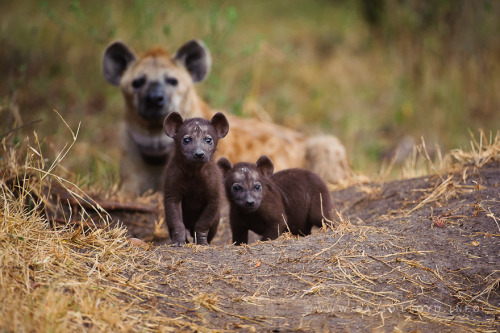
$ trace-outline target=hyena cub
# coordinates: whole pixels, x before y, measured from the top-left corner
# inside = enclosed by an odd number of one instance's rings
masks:
[[[167,165],[164,180],[164,200],[165,214],[172,245],[181,246],[186,242],[186,228],[199,245],[208,245],[215,235],[218,227],[222,197],[222,177],[221,172],[212,158],[219,140],[227,135],[230,127],[226,118],[222,113],[216,113],[210,121],[200,118],[192,118],[184,121],[179,113],[173,112],[164,119],[164,132],[174,140],[174,153]]]
[[[274,168],[273,163],[268,156],[262,155],[255,164],[243,162],[233,165],[224,157],[219,159],[217,163],[224,175],[224,185],[227,197],[230,203],[230,222],[234,244],[248,243],[248,231],[250,230],[262,236],[262,240],[276,239],[279,234],[288,230],[295,235],[309,235],[313,226],[322,227],[323,214],[329,219],[333,206],[332,199],[326,185],[318,175],[310,171],[296,168],[283,170],[273,174]]]

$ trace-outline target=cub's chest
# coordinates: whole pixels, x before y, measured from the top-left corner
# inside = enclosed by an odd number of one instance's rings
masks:
[[[199,172],[183,172],[182,168],[172,167],[166,169],[166,178],[164,191],[166,200],[182,201],[183,206],[189,205],[194,206],[207,203],[220,196],[220,189],[221,180],[218,178],[219,174],[217,169],[211,171],[208,166],[201,170],[196,170]]]
[[[185,180],[183,195],[183,198],[188,199],[194,200],[202,202],[209,200],[211,196],[218,195],[219,189],[218,191],[219,186],[218,182],[209,175],[202,174],[189,177]]]

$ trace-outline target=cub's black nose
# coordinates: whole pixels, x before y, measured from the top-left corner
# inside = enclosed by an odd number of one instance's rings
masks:
[[[205,157],[205,153],[201,151],[197,151],[197,153],[196,151],[194,155],[195,157],[196,158],[203,158]]]
[[[253,200],[247,200],[245,204],[247,205],[245,206],[253,207],[255,205],[255,201]]]

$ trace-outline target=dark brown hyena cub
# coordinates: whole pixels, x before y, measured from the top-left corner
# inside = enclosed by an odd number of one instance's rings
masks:
[[[216,233],[219,221],[222,196],[222,176],[220,170],[212,159],[219,139],[225,137],[229,129],[228,121],[222,113],[216,113],[210,121],[200,118],[192,118],[184,121],[179,113],[173,112],[164,119],[164,129],[166,134],[174,139],[175,151],[166,168],[164,186],[164,200],[165,214],[172,245],[181,246],[186,242],[186,228],[198,244],[207,245],[212,240]]]
[[[224,175],[224,184],[227,197],[230,203],[230,221],[234,244],[248,243],[248,231],[250,230],[262,236],[262,240],[276,239],[279,234],[288,230],[295,235],[307,235],[311,233],[312,226],[322,227],[323,213],[329,220],[333,205],[331,197],[326,185],[319,176],[308,170],[294,168],[281,171],[273,174],[274,167],[272,162],[265,154],[258,159],[256,164],[242,162],[233,165],[225,158],[220,158],[217,163]]]

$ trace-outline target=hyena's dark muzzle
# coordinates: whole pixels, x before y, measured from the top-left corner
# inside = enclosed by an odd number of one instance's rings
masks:
[[[165,85],[159,82],[151,82],[142,93],[139,94],[138,108],[138,114],[144,119],[153,122],[163,123],[163,119],[167,116],[170,111],[170,103],[171,99],[168,93],[167,93]]]
[[[151,110],[155,110],[155,109],[159,110],[163,108],[165,106],[166,98],[164,90],[159,83],[156,83],[151,85],[147,91],[144,99],[146,108]]]

